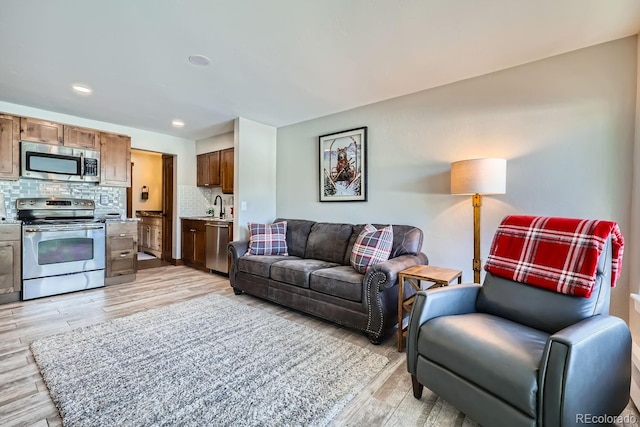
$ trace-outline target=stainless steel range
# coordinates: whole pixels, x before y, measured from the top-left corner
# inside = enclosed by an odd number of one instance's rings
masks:
[[[16,200],[18,219],[23,220],[22,233],[22,254],[23,276],[22,299],[25,300],[104,286],[105,264],[105,223],[94,218],[95,203],[91,200],[66,198],[24,198]]]

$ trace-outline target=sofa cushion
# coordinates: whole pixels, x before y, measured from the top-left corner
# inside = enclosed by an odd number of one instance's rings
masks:
[[[316,223],[312,226],[308,240],[304,258],[321,260],[334,263],[340,264],[344,263],[345,252],[351,236],[353,228],[351,224],[325,223]]]
[[[534,418],[537,412],[538,370],[549,334],[496,316],[480,313],[472,313],[463,315],[438,317],[427,322],[420,328],[418,339],[418,353],[430,360],[457,374],[473,384],[482,385],[488,392]]]
[[[244,255],[238,259],[238,271],[256,275],[266,278],[270,278],[271,266],[276,262],[284,260],[300,259],[296,257],[286,256],[273,256],[251,255]]]
[[[359,235],[353,247],[350,260],[351,265],[358,273],[365,274],[367,269],[372,265],[379,264],[389,259],[393,238],[393,231],[392,226],[385,227],[378,230],[374,226],[367,224]]]
[[[316,270],[337,266],[338,264],[320,260],[310,259],[304,259],[288,260],[284,259],[274,263],[271,267],[271,279],[308,289],[310,287],[309,278],[310,274]]]
[[[308,238],[312,227],[317,222],[313,221],[296,219],[285,219],[279,218],[274,221],[279,222],[286,221],[287,223],[286,239],[288,248],[289,255],[300,257],[304,257]]]
[[[250,238],[247,255],[281,255],[288,256],[286,237],[287,223],[283,221],[270,224],[262,224],[249,222],[248,227],[250,234]]]
[[[338,266],[334,267],[317,270],[311,273],[310,282],[310,288],[315,291],[341,298],[357,302],[362,302],[362,289],[363,275],[357,272],[349,266]]]

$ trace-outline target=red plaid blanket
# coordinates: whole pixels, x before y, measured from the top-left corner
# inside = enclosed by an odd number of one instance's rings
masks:
[[[485,269],[495,275],[562,293],[589,298],[595,283],[598,258],[602,252],[607,239],[611,234],[613,250],[611,287],[614,286],[621,273],[624,240],[617,223],[609,221],[527,216],[507,216],[502,221],[495,235]]]

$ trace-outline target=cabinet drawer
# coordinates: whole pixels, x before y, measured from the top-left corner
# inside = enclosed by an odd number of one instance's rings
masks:
[[[114,259],[110,261],[109,277],[132,274],[136,272],[136,259],[133,257],[124,258]]]
[[[0,241],[22,241],[21,232],[21,226],[16,224],[4,224],[0,226]]]
[[[130,221],[125,222],[107,222],[106,231],[107,236],[129,235],[135,235],[137,232],[137,226],[138,222]]]
[[[120,257],[122,252],[130,252],[135,255],[136,249],[136,243],[135,239],[131,236],[120,237],[116,237],[112,236],[109,240],[109,247],[108,249],[111,256],[115,256]]]

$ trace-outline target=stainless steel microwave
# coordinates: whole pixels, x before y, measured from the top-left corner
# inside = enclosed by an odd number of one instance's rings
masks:
[[[100,152],[96,150],[69,147],[31,142],[21,141],[21,177],[53,180],[83,182],[100,182]]]

